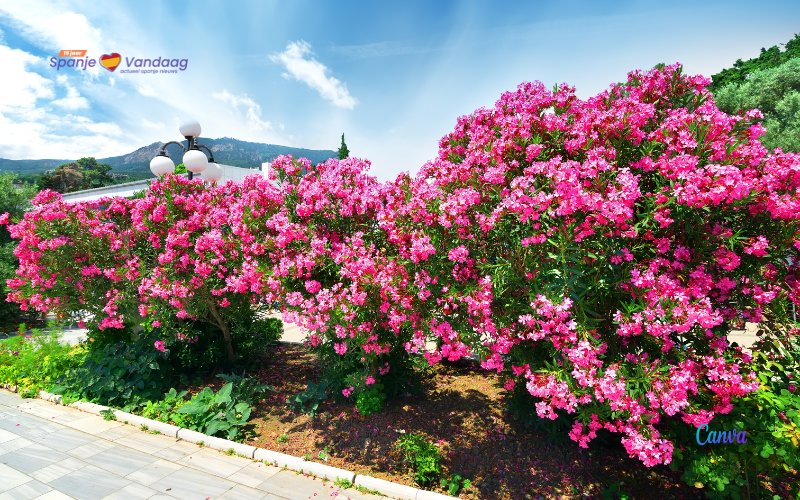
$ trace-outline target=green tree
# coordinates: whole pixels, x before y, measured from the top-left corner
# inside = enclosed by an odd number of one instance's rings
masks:
[[[764,114],[763,124],[767,131],[761,142],[769,149],[779,147],[786,151],[800,152],[800,58],[792,58],[777,66],[752,72],[743,83],[732,83],[716,91],[715,100],[719,108],[728,113],[733,114],[756,108]]]
[[[114,180],[110,173],[112,167],[107,164],[98,163],[94,157],[85,157],[73,162],[58,166],[53,172],[44,174],[40,178],[38,182],[40,189],[51,189],[62,193],[66,193],[86,189],[98,188],[113,184]]]
[[[5,302],[7,291],[6,280],[14,277],[18,263],[13,251],[15,244],[12,240],[5,226],[0,226],[0,328],[6,328],[24,318],[17,304]],[[8,213],[13,221],[20,218],[29,205],[29,200],[33,195],[35,191],[33,186],[19,182],[18,178],[14,174],[5,173],[0,175],[0,214]]]
[[[774,68],[779,66],[791,59],[800,57],[800,34],[796,34],[794,38],[785,44],[785,50],[782,51],[779,46],[773,46],[768,49],[762,48],[759,56],[745,61],[738,59],[731,68],[727,68],[712,76],[712,84],[708,87],[715,92],[731,84],[741,84],[745,82],[751,74],[757,71]]]
[[[341,137],[341,144],[339,149],[338,150],[338,157],[341,161],[342,160],[349,157],[349,150],[345,142],[345,139],[344,132]]]

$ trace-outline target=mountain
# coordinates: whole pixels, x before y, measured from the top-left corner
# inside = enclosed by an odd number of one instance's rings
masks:
[[[271,161],[280,155],[289,154],[295,157],[305,157],[315,164],[338,156],[334,150],[316,150],[261,143],[248,142],[230,138],[208,139],[202,138],[197,142],[210,148],[216,162],[240,167],[260,168],[261,163]],[[150,175],[149,164],[151,159],[156,156],[163,143],[158,142],[142,147],[125,155],[96,159],[100,163],[112,165],[112,174],[124,174],[134,178],[146,177]],[[76,161],[77,159],[56,160],[52,159],[32,160],[12,160],[0,158],[0,171],[8,171],[23,175],[36,175],[55,168],[62,164]],[[167,147],[167,153],[177,165],[181,163],[183,152],[176,145]]]

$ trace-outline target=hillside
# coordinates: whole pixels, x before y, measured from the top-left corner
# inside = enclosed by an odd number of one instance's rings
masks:
[[[199,142],[207,146],[213,151],[215,160],[220,163],[236,166],[254,168],[260,167],[261,163],[271,161],[279,155],[288,154],[297,157],[305,157],[315,164],[337,156],[334,150],[315,150],[270,144],[241,141],[233,138],[207,139],[202,137]],[[143,147],[124,155],[97,159],[99,163],[111,164],[113,174],[125,174],[136,178],[150,175],[149,162],[157,153],[163,143],[158,142]],[[8,171],[23,175],[40,174],[59,165],[77,160],[69,159],[12,160],[0,158],[0,171]],[[182,151],[176,146],[170,146],[167,151],[176,164],[181,163]]]

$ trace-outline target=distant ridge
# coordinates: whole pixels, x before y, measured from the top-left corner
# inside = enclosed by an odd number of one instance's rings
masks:
[[[217,162],[245,168],[260,168],[261,163],[274,160],[277,156],[287,154],[297,157],[305,157],[315,164],[338,156],[335,150],[317,150],[243,141],[232,138],[209,139],[201,138],[198,143],[205,145],[211,149]],[[97,158],[98,162],[112,165],[112,174],[125,174],[135,178],[141,178],[150,174],[149,165],[150,161],[158,152],[163,143],[156,142],[124,155],[105,158]],[[55,168],[62,164],[75,161],[79,158],[59,160],[53,159],[12,160],[0,158],[0,171],[12,172],[22,175],[36,175]],[[181,163],[183,154],[178,146],[169,146],[167,152],[176,164]]]

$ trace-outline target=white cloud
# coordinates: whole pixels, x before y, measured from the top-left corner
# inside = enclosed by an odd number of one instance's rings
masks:
[[[62,76],[56,77],[55,82],[47,79],[32,70],[39,62],[39,58],[27,52],[0,44],[0,67],[4,67],[3,90],[0,94],[0,149],[3,157],[13,159],[27,158],[32,159],[45,158],[66,159],[87,156],[110,156],[126,149],[119,141],[123,131],[117,124],[109,122],[98,122],[86,117],[62,113],[88,108],[88,101]],[[66,88],[66,96],[54,100],[56,86]]]
[[[282,65],[287,72],[282,75],[287,78],[291,78],[304,83],[319,93],[322,98],[327,100],[338,107],[346,109],[353,109],[357,103],[356,99],[351,96],[345,84],[336,78],[327,75],[328,68],[313,57],[310,44],[301,40],[289,43],[284,51],[270,56],[271,60]]]
[[[233,107],[239,112],[243,112],[249,128],[268,133],[273,128],[271,122],[262,120],[262,113],[260,105],[246,94],[236,95],[229,92],[223,89],[221,92],[213,92],[212,97]]]
[[[141,125],[145,128],[155,130],[163,131],[166,126],[163,122],[155,122],[151,121],[146,118],[141,118]]]
[[[89,108],[89,103],[87,99],[82,96],[74,86],[64,83],[67,93],[64,97],[53,101],[52,104],[66,110],[70,110],[72,111]]]
[[[137,84],[136,89],[140,95],[147,97],[155,97],[157,94],[155,90],[151,85],[145,84]]]
[[[0,114],[11,113],[21,113],[30,110],[35,107],[37,99],[54,97],[53,85],[51,81],[28,69],[29,67],[38,63],[40,59],[29,53],[18,49],[13,49],[4,45],[0,45],[0,65],[3,69],[3,90],[0,94]]]

